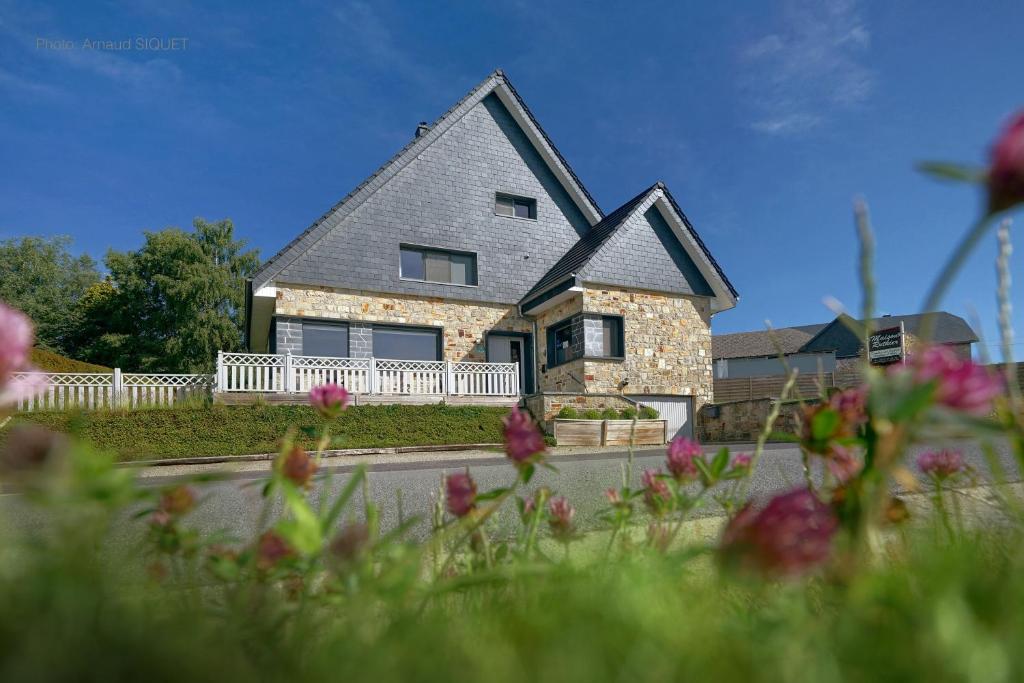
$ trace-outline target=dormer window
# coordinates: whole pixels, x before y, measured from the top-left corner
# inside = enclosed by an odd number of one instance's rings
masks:
[[[536,219],[537,215],[537,207],[535,199],[505,194],[501,193],[497,193],[495,203],[495,213],[498,215],[519,218],[532,219]]]

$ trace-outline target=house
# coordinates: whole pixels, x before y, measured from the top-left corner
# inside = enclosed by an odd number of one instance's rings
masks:
[[[664,183],[652,184],[613,212],[604,213],[551,141],[503,72],[495,71],[431,125],[421,123],[406,147],[258,269],[250,281],[247,303],[247,346],[251,352],[432,361],[519,362],[525,404],[539,417],[550,418],[564,405],[622,408],[639,399],[663,411],[675,431],[686,429],[692,412],[712,396],[711,317],[736,305],[738,295]]]
[[[712,345],[716,379],[731,379],[785,375],[786,371],[779,354],[784,354],[788,367],[798,369],[802,374],[833,373],[840,384],[840,378],[855,375],[857,364],[865,358],[863,342],[847,323],[851,318],[840,316],[830,322],[771,330],[714,335]],[[960,357],[971,358],[973,342],[979,341],[977,335],[963,318],[946,312],[935,312],[933,342],[951,347]],[[873,330],[904,326],[906,350],[913,351],[926,316],[921,314],[883,316],[869,321]]]

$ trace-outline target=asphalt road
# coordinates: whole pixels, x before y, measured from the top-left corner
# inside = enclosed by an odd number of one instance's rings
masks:
[[[513,469],[502,457],[475,460],[433,460],[415,463],[386,463],[369,466],[368,493],[380,507],[383,529],[393,528],[401,515],[420,517],[411,534],[422,538],[429,530],[430,511],[445,473],[469,467],[481,491],[511,484],[516,476]],[[607,505],[603,493],[607,488],[620,486],[628,455],[625,451],[565,455],[551,458],[558,472],[539,468],[525,494],[540,486],[547,486],[556,494],[566,496],[577,509],[577,520],[582,528],[592,528],[596,523],[595,514]],[[223,480],[202,485],[199,508],[189,516],[191,524],[207,532],[222,531],[240,538],[251,538],[256,532],[264,502],[261,493],[264,472],[237,472]],[[757,496],[798,486],[805,480],[800,452],[790,445],[773,444],[768,446],[750,482],[750,493]],[[0,495],[0,524],[25,531],[43,522],[38,511],[30,507],[19,493]],[[350,477],[355,466],[341,465],[325,468],[331,479],[319,482],[312,493],[316,499],[328,488],[332,499]],[[967,462],[985,479],[989,469],[980,447],[968,441],[948,444],[962,451]],[[665,458],[661,451],[642,451],[634,458],[633,483],[637,485],[642,469],[662,467]],[[125,519],[113,532],[121,543],[136,540],[143,524]],[[1007,448],[999,448],[999,458],[1011,481],[1021,480]],[[500,528],[511,529],[516,522],[515,505],[507,505],[496,520]],[[180,478],[155,476],[146,480],[148,486],[165,486]],[[350,510],[354,519],[361,516],[361,497],[357,496]],[[697,514],[712,515],[720,512],[713,502]],[[750,447],[733,447],[733,453],[750,452]]]

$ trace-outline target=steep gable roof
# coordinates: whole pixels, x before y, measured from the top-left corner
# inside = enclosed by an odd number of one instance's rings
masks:
[[[667,212],[675,219],[683,234],[673,233],[687,256],[701,272],[693,275],[711,286],[714,296],[725,300],[719,310],[730,307],[735,304],[738,294],[663,182],[658,181],[608,215],[566,253],[523,298],[521,303],[525,304],[543,297],[544,293],[572,280],[585,281],[594,274],[594,264],[598,262],[602,254],[608,253],[616,239],[627,232],[621,229],[642,210],[646,211],[663,199],[666,203]]]
[[[271,281],[292,261],[305,252],[436,140],[457,121],[491,93],[495,94],[512,114],[533,145],[591,225],[599,223],[604,215],[597,203],[589,193],[533,115],[504,73],[499,69],[491,74],[456,103],[430,126],[427,132],[411,141],[362,183],[262,265],[252,277],[254,289],[258,289]]]

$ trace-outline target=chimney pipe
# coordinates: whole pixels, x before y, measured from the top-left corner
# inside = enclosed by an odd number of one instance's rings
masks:
[[[415,137],[418,138],[424,135],[430,130],[430,126],[428,125],[426,121],[421,121],[417,126],[415,132]]]

